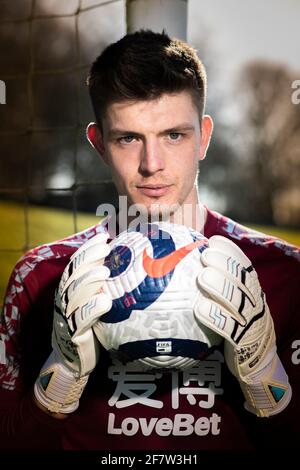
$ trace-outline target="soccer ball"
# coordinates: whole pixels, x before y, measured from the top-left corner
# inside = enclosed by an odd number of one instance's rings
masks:
[[[209,355],[222,338],[199,322],[192,311],[199,294],[196,279],[201,268],[200,253],[208,247],[208,240],[201,234],[185,226],[163,222],[157,222],[149,224],[143,224],[122,233],[110,242],[111,251],[103,263],[112,271],[103,288],[104,292],[111,296],[113,303],[111,310],[103,315],[94,327],[94,331],[100,342],[113,356],[123,363],[138,363],[144,371],[151,368],[168,369],[184,369],[192,366]]]

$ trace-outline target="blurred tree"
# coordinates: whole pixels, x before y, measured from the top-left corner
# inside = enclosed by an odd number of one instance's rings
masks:
[[[235,210],[239,218],[260,223],[273,223],[295,225],[300,224],[300,195],[299,191],[300,171],[300,107],[292,103],[291,97],[292,91],[291,86],[295,77],[284,65],[256,61],[247,65],[243,71],[241,79],[239,107],[241,113],[240,132],[243,136],[240,150],[243,158],[238,158],[239,163],[236,167],[238,176],[232,189],[238,198]]]
[[[200,32],[198,32],[194,42],[189,43],[196,48],[199,57],[205,66],[207,74],[207,97],[205,113],[212,116],[214,124],[213,134],[209,147],[206,159],[200,163],[199,182],[199,188],[200,198],[202,202],[207,204],[213,209],[233,215],[231,200],[232,192],[231,190],[233,179],[237,173],[232,170],[235,163],[235,151],[231,141],[231,128],[227,124],[222,115],[224,109],[228,108],[228,91],[221,78],[222,74],[221,65],[222,61],[219,56],[218,52],[214,47],[214,38],[211,36],[210,31],[203,26]]]

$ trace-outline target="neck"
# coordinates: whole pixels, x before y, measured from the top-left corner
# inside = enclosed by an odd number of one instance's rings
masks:
[[[139,223],[149,223],[157,221],[168,221],[168,222],[186,226],[194,229],[203,234],[207,215],[206,209],[199,199],[198,193],[196,190],[190,203],[186,203],[177,206],[176,210],[172,212],[165,211],[154,214],[143,213],[139,214],[129,215],[129,208],[126,204],[126,210],[121,201],[121,206],[117,215],[117,217],[112,217],[110,220],[112,230],[115,226],[115,229],[111,231],[115,234],[126,230],[131,226],[135,226]]]
[[[207,216],[207,211],[203,204],[197,201],[197,203],[192,205],[185,205],[180,207],[179,210],[172,214],[169,220],[171,223],[175,223],[189,227],[194,229],[199,232],[203,234],[204,232],[204,228]]]

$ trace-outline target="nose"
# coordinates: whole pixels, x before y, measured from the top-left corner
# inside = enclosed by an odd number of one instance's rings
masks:
[[[161,150],[159,144],[154,140],[144,142],[142,153],[140,161],[140,165],[139,169],[142,174],[149,175],[155,174],[155,173],[164,169],[165,165],[164,158]]]

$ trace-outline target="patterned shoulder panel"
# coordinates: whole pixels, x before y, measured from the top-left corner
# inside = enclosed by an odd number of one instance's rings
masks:
[[[248,240],[250,244],[260,246],[266,248],[266,249],[270,247],[277,249],[285,254],[285,255],[290,256],[300,262],[300,248],[276,237],[255,230],[242,225],[238,223],[227,217],[221,215],[215,212],[212,213],[219,218],[219,224],[220,234],[224,231],[224,235],[229,237],[234,240],[243,241]]]
[[[19,337],[21,320],[29,312],[34,300],[34,282],[31,280],[35,277],[34,272],[41,262],[49,262],[52,264],[57,260],[64,257],[69,257],[84,243],[98,233],[106,231],[105,222],[103,222],[85,230],[65,238],[61,240],[39,246],[28,251],[16,264],[9,281],[4,302],[3,310],[0,323],[0,387],[7,389],[14,390],[22,388],[22,384],[17,383],[20,373],[20,350]],[[51,279],[50,273],[48,278]]]

